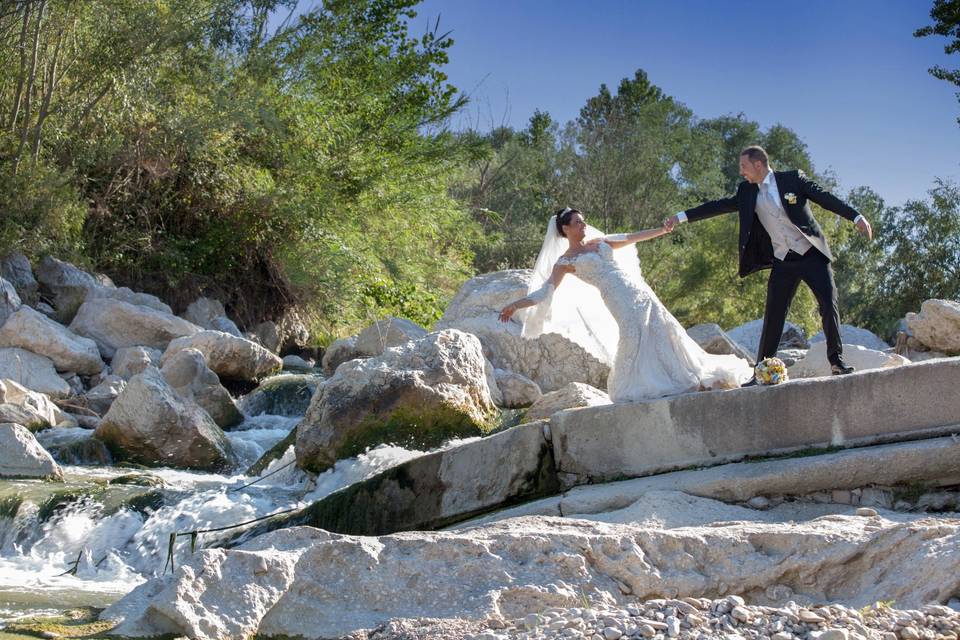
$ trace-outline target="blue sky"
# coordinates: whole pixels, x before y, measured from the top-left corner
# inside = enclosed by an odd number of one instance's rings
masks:
[[[765,127],[779,122],[795,130],[807,144],[818,171],[831,170],[839,180],[841,194],[854,186],[870,185],[891,205],[926,196],[936,176],[960,182],[960,107],[953,86],[927,74],[930,65],[960,66],[960,57],[943,55],[944,37],[913,38],[913,30],[929,23],[929,0],[806,0],[792,3],[688,0],[665,1],[563,0],[427,0],[419,5],[410,32],[418,34],[440,16],[440,31],[451,30],[455,41],[446,70],[451,83],[471,96],[472,103],[453,125],[488,129],[501,123],[521,128],[538,107],[563,123],[575,117],[582,104],[604,83],[614,89],[620,80],[642,67],[654,83],[703,118],[742,112]]]

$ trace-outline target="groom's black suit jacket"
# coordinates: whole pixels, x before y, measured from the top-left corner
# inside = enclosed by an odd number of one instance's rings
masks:
[[[756,203],[759,191],[758,185],[745,181],[740,183],[735,196],[706,203],[685,211],[688,221],[692,222],[735,211],[739,211],[739,276],[744,277],[755,271],[771,267],[773,263],[773,248],[769,235],[756,214]],[[808,200],[812,200],[823,208],[852,221],[859,215],[857,211],[833,195],[824,190],[801,171],[794,170],[774,173],[782,206],[790,219],[818,251],[832,261],[833,258],[821,228],[812,213]],[[788,193],[796,196],[794,204],[787,200]]]

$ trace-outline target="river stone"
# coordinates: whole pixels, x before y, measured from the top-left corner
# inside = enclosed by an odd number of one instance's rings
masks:
[[[0,450],[4,451],[0,459],[0,477],[11,478],[37,478],[63,481],[63,473],[59,466],[52,457],[37,441],[33,434],[27,429],[19,424],[7,423],[0,423]]]
[[[0,276],[12,284],[23,303],[34,305],[39,299],[39,286],[34,276],[29,260],[21,253],[11,253],[0,260]]]
[[[332,376],[338,366],[344,362],[362,357],[356,346],[357,336],[352,336],[345,338],[337,339],[325,349],[321,362],[324,375],[328,377]]]
[[[44,394],[33,391],[9,379],[2,379],[0,383],[0,422],[13,422],[24,426],[32,430],[59,425],[76,426],[75,422]]]
[[[50,453],[54,460],[63,465],[98,465],[102,466],[113,465],[113,459],[107,447],[93,435],[93,431],[85,428],[58,428],[52,429],[45,429],[36,434],[37,441]]]
[[[531,270],[509,270],[480,275],[463,284],[434,330],[453,328],[474,334],[480,339],[485,355],[495,367],[521,374],[537,383],[543,392],[554,391],[573,381],[585,383],[598,388],[605,388],[610,366],[600,357],[564,336],[554,333],[545,334],[532,339],[522,337],[521,312],[507,323],[500,323],[497,316],[504,305],[525,295],[531,274]]]
[[[115,375],[108,375],[98,384],[83,395],[87,407],[101,416],[105,415],[109,410],[110,407],[126,386],[126,380],[119,376]]]
[[[603,391],[582,383],[571,383],[561,389],[545,394],[530,407],[525,415],[524,420],[529,421],[546,419],[558,411],[572,408],[605,405],[611,403],[608,395]]]
[[[356,350],[362,356],[368,357],[382,354],[386,348],[402,345],[412,340],[419,339],[427,334],[427,330],[412,322],[403,318],[389,317],[369,326],[359,333],[356,340]]]
[[[176,352],[162,365],[161,372],[166,380],[182,397],[193,401],[206,411],[218,426],[223,428],[235,425],[242,421],[243,417],[229,393],[220,383],[218,376],[207,366],[203,353],[195,349],[186,349]]]
[[[720,598],[729,592],[751,594],[770,605],[785,607],[788,601],[837,603],[859,608],[890,598],[903,608],[948,601],[957,587],[956,565],[960,560],[960,526],[950,520],[917,518],[894,521],[832,515],[801,522],[738,522],[740,511],[717,526],[707,525],[669,529],[623,521],[606,522],[533,516],[452,532],[408,532],[379,537],[341,536],[303,527],[267,533],[236,549],[203,549],[188,557],[174,575],[155,576],[103,612],[100,618],[123,621],[111,632],[119,636],[155,636],[167,634],[201,639],[255,637],[336,638],[359,634],[398,618],[519,619],[557,607],[583,607],[584,593],[593,601],[620,608],[662,596]]]
[[[877,351],[859,345],[843,344],[843,360],[849,366],[853,366],[858,371],[895,367],[910,363],[909,359],[896,354]],[[792,366],[788,367],[788,378],[807,378],[831,375],[830,364],[827,359],[826,342],[820,341],[813,344],[803,359],[799,360]]]
[[[0,325],[1,327],[8,317],[18,310],[22,305],[21,300],[14,286],[4,278],[0,278]]]
[[[88,300],[82,304],[69,328],[76,333],[94,340],[105,358],[112,358],[117,349],[124,347],[141,346],[163,349],[175,338],[192,335],[200,331],[199,327],[171,314],[148,307],[108,298],[96,298]]]
[[[919,313],[907,313],[906,322],[912,336],[931,350],[943,352],[949,355],[960,355],[960,302],[952,300],[931,299],[923,302]]]
[[[140,373],[148,366],[160,367],[162,352],[151,347],[135,346],[131,347],[122,347],[116,350],[111,361],[111,368],[114,374],[127,380]]]
[[[482,435],[490,430],[496,411],[493,394],[498,394],[492,366],[484,358],[479,341],[474,336],[455,330],[446,330],[428,334],[417,340],[387,350],[380,356],[349,361],[337,368],[336,373],[319,387],[297,432],[296,449],[298,464],[303,469],[319,472],[331,467],[338,459],[355,456],[372,446],[383,443],[393,443],[416,448],[434,447],[453,437]]]
[[[205,411],[195,404],[180,397],[155,367],[149,367],[131,379],[124,390],[115,401],[95,431],[96,437],[105,443],[117,459],[153,466],[167,466],[208,471],[221,471],[230,467],[234,456],[226,436]]]
[[[100,372],[105,365],[94,341],[76,334],[57,322],[27,306],[23,306],[18,311],[11,315],[0,329],[0,347],[19,347],[48,358],[53,362],[58,371],[74,372],[83,375],[93,375]]]
[[[245,381],[255,381],[282,370],[282,359],[261,346],[249,340],[218,331],[204,330],[195,334],[174,340],[168,346],[161,359],[162,365],[178,351],[190,348],[196,349],[204,355],[208,366],[222,379],[229,379]]]
[[[292,354],[282,357],[283,367],[284,370],[299,372],[311,372],[314,367],[313,361],[305,361],[302,357]]]
[[[707,353],[718,355],[725,355],[732,354],[744,359],[754,365],[756,352],[749,353],[733,340],[716,324],[707,323],[694,326],[686,330],[687,334]]]
[[[763,324],[763,319],[758,319],[726,331],[729,338],[738,344],[748,353],[756,355],[759,351],[759,347]],[[803,329],[792,323],[786,321],[778,349],[810,349],[810,344],[806,338]]]
[[[522,375],[501,369],[494,369],[495,379],[503,398],[501,406],[507,408],[521,408],[528,407],[542,397],[542,393],[537,383]]]
[[[249,416],[264,414],[278,415],[291,417],[304,416],[309,406],[312,398],[318,386],[322,382],[320,378],[314,375],[298,374],[282,374],[265,379],[257,388],[242,398],[238,403],[243,413]]]
[[[52,361],[48,358],[20,348],[12,347],[0,348],[0,378],[10,379],[16,381],[31,390],[39,392],[54,398],[63,398],[71,395],[71,389],[67,382],[57,374],[55,367]]]
[[[860,328],[852,325],[842,324],[840,330],[841,336],[841,340],[844,345],[851,344],[860,346],[877,351],[884,351],[890,349],[890,345],[881,338],[869,330]],[[822,330],[810,338],[811,345],[825,340]]]
[[[234,322],[227,318],[225,309],[222,303],[215,299],[204,297],[199,297],[187,307],[186,311],[181,315],[184,319],[204,329],[210,329],[225,332],[242,338],[241,333]]]

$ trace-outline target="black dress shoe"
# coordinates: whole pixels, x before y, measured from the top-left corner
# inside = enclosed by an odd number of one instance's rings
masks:
[[[758,385],[758,380],[754,377],[753,376],[750,380],[742,384],[741,383],[741,388],[756,386]]]
[[[845,375],[853,373],[856,369],[852,366],[848,366],[842,363],[838,364],[832,364],[831,369],[832,375]]]

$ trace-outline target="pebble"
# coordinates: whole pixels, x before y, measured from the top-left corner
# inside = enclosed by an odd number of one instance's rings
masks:
[[[602,630],[602,634],[605,640],[619,640],[623,634],[621,630],[612,626],[608,626]]]
[[[737,620],[744,623],[749,622],[751,617],[749,611],[745,607],[741,605],[736,605],[731,612],[732,617]]]
[[[813,612],[806,609],[801,609],[798,615],[800,621],[809,624],[814,623],[821,623],[825,621],[825,619],[819,615]]]
[[[680,633],[680,622],[675,616],[669,616],[666,618],[667,632],[668,637],[677,637]]]
[[[874,517],[878,515],[878,513],[875,509],[867,507],[861,507],[856,510],[856,516],[867,517]]]
[[[644,623],[640,625],[638,630],[640,635],[646,638],[653,638],[656,634],[656,630],[649,624]]]
[[[848,640],[849,636],[847,630],[836,628],[830,628],[816,634],[816,637],[813,632],[810,635],[811,640]]]
[[[903,640],[919,640],[920,635],[912,626],[907,626],[900,630],[900,638]]]

